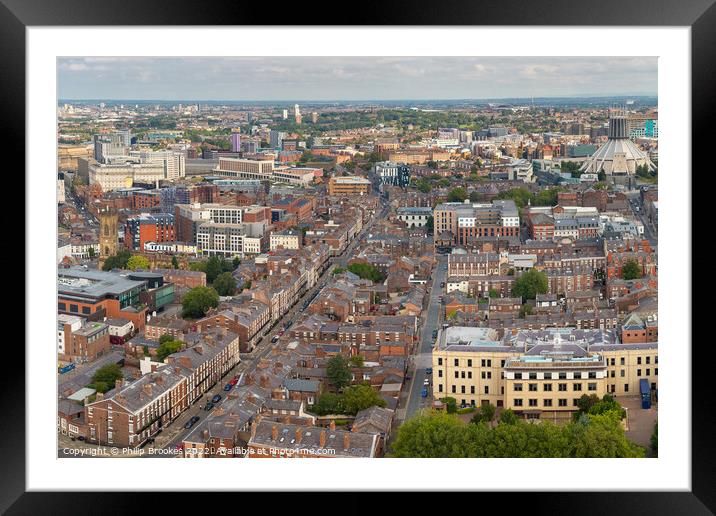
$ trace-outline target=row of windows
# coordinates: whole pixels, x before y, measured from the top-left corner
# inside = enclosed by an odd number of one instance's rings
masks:
[[[492,359],[481,359],[481,367],[492,367]],[[467,367],[473,367],[473,359],[467,359],[466,361]],[[454,366],[459,368],[460,364],[460,359],[456,358],[454,360]],[[443,365],[443,358],[439,357],[438,360],[438,365],[441,366]],[[505,363],[505,360],[501,360],[500,367],[503,367]]]
[[[538,392],[538,384],[530,383],[528,386],[528,390],[531,392]],[[558,391],[565,392],[568,388],[568,384],[564,383],[558,383]],[[588,383],[586,388],[590,391],[594,391],[597,390],[597,383]],[[520,392],[523,391],[523,384],[519,383],[514,383],[514,391]],[[582,391],[582,383],[573,383],[573,391]],[[543,391],[548,392],[552,392],[552,384],[543,384]]]
[[[568,407],[568,399],[557,399],[557,406],[562,407]],[[513,402],[515,407],[524,407],[524,399],[514,399]],[[537,407],[539,399],[528,399],[528,407]],[[553,399],[543,399],[543,407],[553,407]],[[579,398],[574,398],[572,401],[572,405],[576,407],[578,404]]]
[[[79,306],[76,304],[69,304],[69,311],[72,313],[79,313]],[[58,302],[58,309],[61,311],[66,311],[67,307],[66,303]],[[91,308],[85,306],[81,309],[82,314],[87,314],[87,315],[91,314]],[[96,308],[99,310],[99,307]]]
[[[645,357],[645,364],[650,364],[651,362],[651,358],[652,357],[649,356]],[[626,365],[625,357],[620,357],[620,365]],[[611,358],[609,362],[611,366],[615,366],[615,358]],[[641,365],[642,363],[642,357],[637,357],[637,365]],[[658,356],[654,356],[654,363],[658,365]]]
[[[584,379],[582,378],[596,379],[597,375],[595,371],[588,372],[585,378],[584,373],[580,372],[573,372],[573,379]],[[562,372],[558,373],[556,378],[554,373],[546,372],[543,373],[544,379],[567,379],[567,372]],[[526,375],[525,377],[525,373],[515,373],[514,378],[518,380],[524,379],[537,380],[537,373],[531,372]]]

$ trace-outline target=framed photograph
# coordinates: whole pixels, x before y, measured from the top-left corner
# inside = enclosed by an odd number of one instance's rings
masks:
[[[3,73],[1,87],[9,150],[24,157],[27,225],[25,372],[12,353],[5,397],[1,509],[9,514],[122,512],[134,510],[136,499],[121,492],[248,491],[493,491],[551,512],[711,513],[715,507],[711,401],[707,360],[692,360],[691,252],[692,160],[706,152],[713,109],[716,9],[711,2],[600,2],[598,6],[559,2],[459,4],[436,13],[435,6],[359,8],[347,27],[314,17],[319,5],[278,26],[259,7],[213,1],[205,17],[190,3],[97,5],[77,1],[24,3],[4,0],[0,9]]]

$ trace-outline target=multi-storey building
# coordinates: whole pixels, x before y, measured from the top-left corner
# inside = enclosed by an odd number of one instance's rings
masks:
[[[497,200],[490,203],[443,203],[436,206],[433,212],[434,222],[434,231],[436,235],[441,235],[441,240],[451,239],[454,245],[466,245],[481,237],[496,237],[519,236],[519,214],[513,200]]]
[[[603,396],[606,392],[617,396],[639,393],[639,381],[645,377],[656,390],[658,377],[657,343],[623,344],[615,342],[612,332],[596,329],[554,328],[532,330],[504,331],[506,336],[500,340],[497,330],[491,328],[449,327],[440,331],[433,352],[433,394],[435,398],[454,397],[459,404],[479,406],[488,402],[498,407],[509,408],[527,418],[559,419],[569,417],[577,408],[577,402],[583,394]]]
[[[328,195],[365,195],[371,193],[371,183],[367,178],[356,176],[334,176],[329,179],[328,186]]]
[[[128,218],[125,227],[125,247],[132,250],[144,251],[144,247],[147,242],[161,243],[164,242],[171,242],[176,241],[174,223],[174,215],[165,213],[155,214],[144,213],[139,215]]]

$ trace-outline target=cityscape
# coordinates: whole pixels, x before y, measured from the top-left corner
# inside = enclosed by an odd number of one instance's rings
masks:
[[[656,58],[312,58],[221,58],[63,58],[58,61],[57,147],[57,315],[58,457],[197,458],[451,458],[564,457],[644,458],[658,456],[658,111]]]

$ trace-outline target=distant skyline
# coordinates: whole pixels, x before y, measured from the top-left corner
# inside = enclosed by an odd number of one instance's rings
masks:
[[[657,96],[657,57],[207,57],[69,57],[57,59],[58,97],[66,100],[93,99],[118,100],[132,99],[153,100],[234,100],[255,101],[292,100],[299,101],[467,99],[597,96]]]

